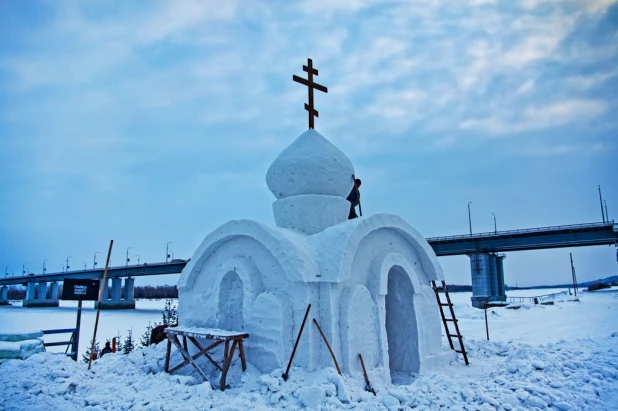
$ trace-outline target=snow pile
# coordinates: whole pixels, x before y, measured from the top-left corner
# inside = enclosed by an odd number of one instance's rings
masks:
[[[365,410],[398,410],[403,408],[473,410],[521,410],[525,409],[592,410],[608,409],[618,398],[618,359],[615,352],[617,332],[613,332],[598,341],[587,339],[534,346],[525,344],[467,340],[471,364],[468,368],[460,361],[433,373],[416,378],[403,385],[385,385],[372,380],[377,396],[365,391],[362,375],[340,376],[331,367],[313,373],[292,367],[288,381],[283,381],[280,368],[262,376],[251,364],[243,374],[237,359],[233,362],[228,379],[231,387],[224,392],[213,390],[187,366],[172,375],[163,372],[166,344],[162,343],[127,355],[109,354],[94,362],[91,372],[84,363],[77,363],[59,354],[44,353],[36,354],[25,360],[12,360],[0,366],[0,410],[37,409],[80,409],[86,407],[102,409],[203,409],[207,408],[234,409],[295,409],[302,408],[332,410],[351,408]],[[171,363],[176,365],[181,359],[175,351]]]
[[[1,363],[9,359],[25,359],[34,354],[45,351],[42,331],[26,331],[28,332],[14,333],[0,333],[0,363]]]

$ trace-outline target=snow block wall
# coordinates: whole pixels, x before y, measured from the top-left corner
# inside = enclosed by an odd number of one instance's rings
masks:
[[[309,130],[280,155],[268,171],[267,180],[269,187],[277,199],[273,206],[277,227],[246,220],[229,221],[207,236],[183,271],[179,283],[179,320],[181,326],[205,327],[248,332],[250,336],[245,345],[247,360],[266,373],[286,366],[308,304],[313,305],[293,363],[312,371],[333,365],[332,358],[311,319],[318,321],[338,360],[344,373],[356,373],[361,371],[358,354],[362,354],[367,367],[380,372],[389,381],[392,373],[419,373],[454,359],[454,353],[443,348],[441,342],[441,324],[436,299],[428,281],[444,279],[443,274],[434,252],[424,238],[399,216],[380,214],[347,221],[349,203],[345,200],[352,187],[353,168],[346,156],[314,130]]]

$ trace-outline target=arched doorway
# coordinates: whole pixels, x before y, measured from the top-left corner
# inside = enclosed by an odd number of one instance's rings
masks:
[[[386,299],[386,330],[388,346],[389,366],[392,377],[401,374],[418,373],[420,369],[420,359],[418,349],[418,330],[414,302],[414,291],[409,276],[401,266],[393,266],[388,272],[388,285]]]
[[[219,292],[218,309],[219,316],[218,327],[225,330],[240,331],[244,330],[243,305],[244,294],[242,281],[235,271],[228,271],[221,281]]]

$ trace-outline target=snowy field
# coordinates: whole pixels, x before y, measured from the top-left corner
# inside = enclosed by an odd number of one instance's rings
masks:
[[[490,340],[486,341],[484,311],[470,307],[470,293],[451,293],[471,364],[465,367],[462,359],[433,373],[414,379],[403,385],[388,385],[371,379],[378,396],[365,391],[362,375],[340,377],[332,368],[309,374],[293,367],[288,382],[281,380],[282,369],[263,376],[250,365],[246,373],[241,373],[239,364],[234,362],[227,382],[232,386],[224,392],[213,390],[186,367],[172,376],[163,372],[165,344],[137,351],[127,356],[119,354],[108,355],[95,362],[92,371],[87,371],[84,363],[76,363],[61,355],[49,353],[37,354],[24,361],[12,360],[0,366],[0,410],[68,410],[85,408],[104,409],[184,410],[216,408],[226,410],[253,409],[294,409],[303,408],[326,409],[397,410],[401,409],[506,410],[550,409],[563,410],[618,410],[618,288],[591,293],[581,292],[579,302],[570,301],[571,297],[559,297],[553,306],[524,305],[519,309],[492,308],[487,310]],[[75,304],[63,302],[59,309],[27,309],[17,306],[0,308],[0,332],[72,327],[75,321]],[[136,310],[101,312],[99,339],[104,340],[133,327],[134,339],[139,339],[149,322],[160,322],[164,301],[140,300]],[[90,302],[82,317],[82,350],[91,338],[95,313]],[[534,296],[563,290],[521,290],[509,292],[509,296]]]

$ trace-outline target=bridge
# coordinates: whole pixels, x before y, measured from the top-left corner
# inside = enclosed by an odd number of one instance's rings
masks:
[[[618,245],[618,224],[612,222],[578,224],[472,234],[427,238],[428,242],[438,256],[469,255],[471,263],[473,294],[472,301],[474,306],[480,306],[489,297],[495,301],[506,301],[504,290],[504,273],[502,263],[505,256],[496,253],[567,247],[604,245]],[[67,278],[84,279],[102,279],[104,269],[87,269],[67,272],[48,273],[23,276],[7,277],[0,279],[0,305],[8,303],[8,285],[27,285],[25,306],[58,306],[58,283]],[[112,281],[111,298],[108,298],[107,283],[105,285],[103,308],[135,308],[133,293],[134,277],[181,273],[189,260],[175,260],[168,262],[112,267],[108,268],[107,277]],[[123,277],[125,282],[123,299],[122,284]]]

